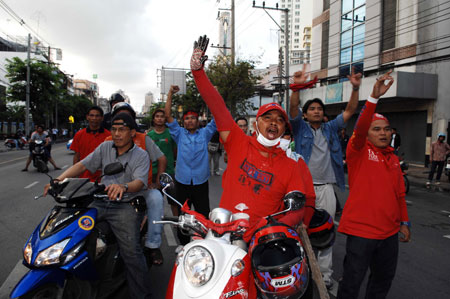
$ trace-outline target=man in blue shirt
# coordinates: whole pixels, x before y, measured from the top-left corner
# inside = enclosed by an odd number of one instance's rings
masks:
[[[208,151],[208,143],[217,129],[214,119],[203,128],[199,128],[198,112],[188,111],[184,113],[183,118],[184,128],[180,127],[177,122],[172,116],[171,110],[172,100],[172,95],[179,91],[179,86],[171,86],[165,106],[165,114],[167,117],[167,125],[173,139],[177,144],[177,155],[175,175],[176,199],[182,203],[189,199],[189,203],[194,205],[195,210],[207,217],[210,211],[209,202],[209,196],[208,179],[210,175]],[[179,232],[178,234],[181,244],[185,245],[189,242],[189,238]]]
[[[359,87],[361,83],[361,74],[355,74],[354,68],[351,75],[347,76],[353,88],[349,101],[344,112],[340,114],[334,119],[324,123],[324,114],[325,106],[321,100],[317,98],[306,101],[303,107],[303,114],[299,107],[300,103],[299,90],[294,87],[299,86],[306,83],[307,75],[304,67],[302,71],[294,73],[294,83],[291,87],[292,93],[290,100],[290,122],[292,126],[296,152],[303,156],[310,170],[313,180],[316,197],[316,208],[326,210],[334,219],[336,210],[336,199],[333,187],[336,183],[341,190],[345,191],[345,181],[341,146],[338,133],[341,129],[345,127],[347,122],[355,112],[358,104],[359,91]],[[317,250],[317,259],[327,288],[332,288],[332,247],[321,250]]]

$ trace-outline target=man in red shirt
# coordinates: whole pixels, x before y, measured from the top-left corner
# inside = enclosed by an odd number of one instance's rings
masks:
[[[290,191],[298,190],[306,195],[306,205],[314,207],[315,195],[311,180],[304,180],[305,170],[301,168],[302,165],[287,157],[285,152],[278,145],[287,125],[289,126],[288,116],[282,107],[276,103],[270,103],[262,106],[258,111],[255,126],[256,133],[254,137],[246,135],[234,121],[221,96],[208,79],[203,69],[203,65],[207,58],[205,54],[208,40],[204,35],[194,46],[194,52],[191,59],[191,69],[198,89],[213,115],[226,151],[228,155],[227,175],[222,179],[223,190],[220,206],[229,210],[234,213],[242,211],[250,215],[250,224],[252,228],[246,236],[246,240],[254,229],[266,223],[263,217],[279,211],[283,209],[283,196]],[[308,225],[314,210],[309,208],[290,212],[278,219],[280,221],[294,227],[302,221]]]
[[[375,112],[377,102],[380,97],[386,93],[394,81],[389,72],[377,79],[372,92],[361,112],[352,136],[347,145],[347,155],[348,173],[350,192],[343,211],[338,231],[347,235],[346,250],[344,265],[343,280],[340,282],[337,299],[357,299],[360,287],[369,266],[370,272],[365,298],[385,298],[390,288],[396,269],[398,254],[398,232],[400,232],[400,241],[409,243],[410,237],[409,223],[405,199],[405,189],[398,158],[394,153],[394,149],[389,146],[391,138],[391,128],[387,119],[383,116]]]
[[[102,127],[103,115],[104,117],[103,111],[100,107],[96,106],[92,106],[88,111],[86,115],[86,119],[88,122],[88,127],[81,130],[77,132],[73,139],[70,149],[75,152],[73,159],[73,165],[82,160],[95,150],[97,146],[101,144],[105,139],[112,134],[107,130]],[[93,183],[101,174],[101,170],[98,170],[94,173],[92,173],[87,170],[80,175],[80,178],[89,178]]]

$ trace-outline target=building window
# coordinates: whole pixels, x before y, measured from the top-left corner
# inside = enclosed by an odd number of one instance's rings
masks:
[[[299,39],[294,39],[294,43],[299,43]]]
[[[296,4],[295,7],[295,9],[300,9],[300,4]]]
[[[300,29],[300,26],[299,25],[295,25],[294,28],[295,29]]]
[[[382,21],[382,45],[381,47],[383,51],[390,49],[395,48],[395,35],[396,27],[397,5],[397,0],[383,0]]]
[[[295,11],[295,14],[296,16],[300,16],[300,12],[299,11]]]
[[[295,36],[299,36],[299,32],[295,32],[294,35]]]
[[[300,19],[299,18],[295,18],[295,22],[298,23],[299,23]]]
[[[354,67],[361,72],[363,71],[365,29],[365,10],[366,8],[364,0],[342,0],[341,21],[340,48],[340,66],[339,68],[340,82],[348,80],[346,76],[350,74],[352,67]]]

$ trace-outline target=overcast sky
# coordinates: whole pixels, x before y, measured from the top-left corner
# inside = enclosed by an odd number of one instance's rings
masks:
[[[63,49],[63,58],[60,69],[76,78],[93,80],[92,75],[98,74],[100,96],[108,97],[119,88],[130,96],[132,105],[139,111],[144,103],[144,96],[149,90],[159,99],[159,89],[157,85],[157,70],[165,67],[188,68],[193,43],[200,35],[207,34],[210,38],[210,43],[218,44],[218,21],[216,20],[219,8],[230,8],[230,0],[42,0],[2,0],[46,41],[53,47]],[[236,49],[238,58],[245,59],[261,57],[259,67],[265,67],[272,63],[277,63],[278,28],[262,9],[252,8],[252,0],[235,0],[236,10]],[[0,7],[0,36],[11,35],[25,35],[29,32]],[[216,54],[217,50],[210,47],[207,52],[210,57]],[[275,19],[279,22],[279,12],[270,12]],[[277,1],[267,0],[266,6],[274,6]],[[263,5],[261,0],[255,4]]]

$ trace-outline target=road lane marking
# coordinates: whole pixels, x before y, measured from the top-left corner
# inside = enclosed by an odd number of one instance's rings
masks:
[[[413,202],[408,200],[405,200],[406,204],[411,205],[413,204]]]
[[[65,165],[61,168],[63,169],[67,168],[69,165]]]
[[[442,237],[450,239],[450,235],[445,235]]]
[[[23,157],[10,160],[6,161],[0,163],[0,165],[15,161],[20,160],[26,159],[29,157],[27,156],[25,157]]]
[[[28,189],[39,183],[39,181],[36,181],[32,183],[25,187],[23,188]]]
[[[441,212],[448,214],[450,214],[450,212],[445,210],[441,210]]]
[[[178,245],[176,241],[175,237],[173,233],[173,231],[170,225],[163,225],[164,231],[168,245],[169,246],[174,247]]]

